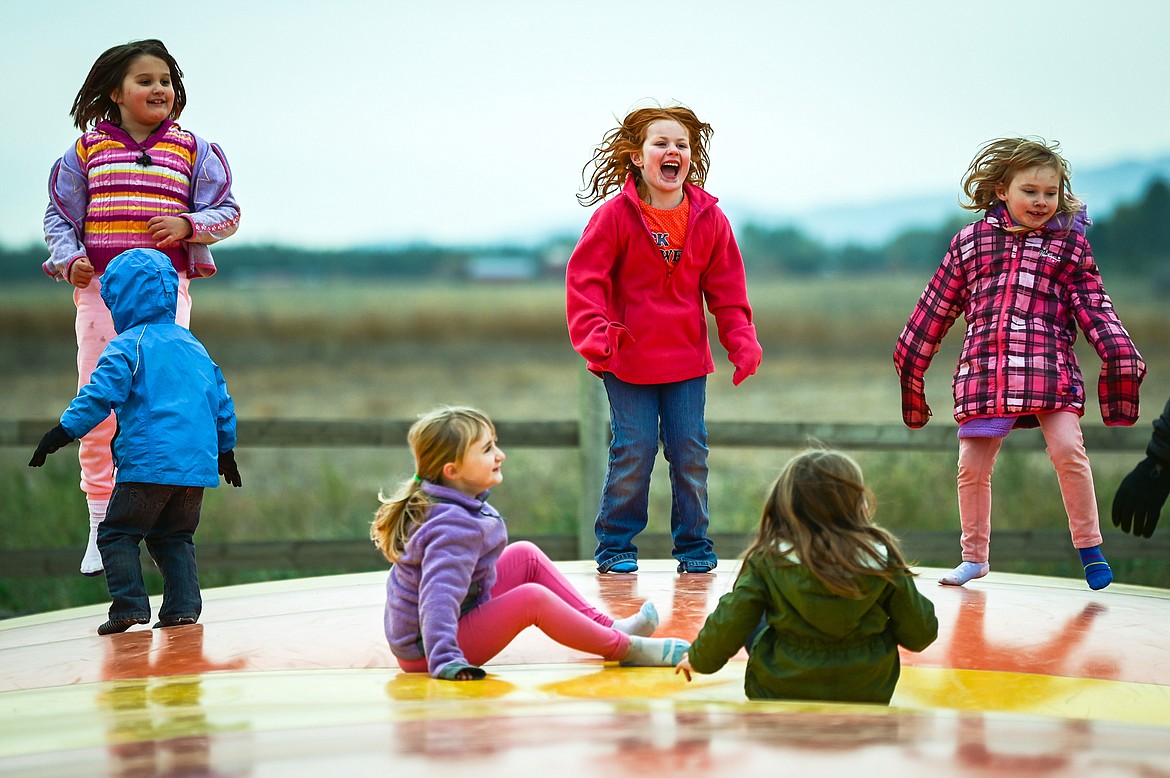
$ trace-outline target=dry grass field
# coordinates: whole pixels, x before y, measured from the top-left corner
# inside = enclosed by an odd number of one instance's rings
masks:
[[[583,367],[566,340],[560,285],[327,284],[232,287],[214,280],[194,282],[192,327],[224,370],[241,419],[409,419],[437,404],[472,404],[499,420],[575,419]],[[811,421],[901,424],[899,391],[890,356],[895,339],[925,282],[925,277],[749,281],[765,359],[759,374],[733,389],[726,355],[716,346],[717,369],[707,385],[709,421]],[[406,449],[259,449],[242,442],[238,453],[246,488],[210,491],[199,536],[202,541],[362,538],[379,490],[390,490],[412,470]],[[0,391],[7,419],[55,419],[76,392],[70,290],[52,283],[0,291]],[[0,448],[0,545],[7,549],[78,546],[85,538],[84,502],[76,487],[76,454],[62,452],[41,472],[25,467],[29,451]],[[956,529],[953,453],[857,453],[879,498],[881,520],[893,529]],[[492,495],[516,534],[573,534],[578,500],[574,451],[509,449],[505,483]],[[750,531],[769,481],[792,452],[762,448],[712,451],[711,498],[713,530]],[[997,527],[1054,529],[1064,525],[1055,478],[1044,455],[1007,455],[996,473]],[[1108,283],[1117,308],[1150,365],[1143,395],[1147,419],[1159,412],[1170,390],[1170,313],[1145,283],[1123,280]],[[0,579],[0,614],[105,599],[100,584],[50,581],[18,582]],[[934,425],[951,425],[949,381],[962,332],[955,328],[928,375],[928,396],[935,411]],[[1143,453],[1094,455],[1095,474],[1105,515],[1115,484]],[[665,532],[669,501],[662,467],[653,487],[652,527]],[[1082,366],[1092,382],[1100,363],[1090,349],[1082,349]],[[1092,400],[1084,424],[1101,425]],[[1148,580],[1170,581],[1162,565]]]

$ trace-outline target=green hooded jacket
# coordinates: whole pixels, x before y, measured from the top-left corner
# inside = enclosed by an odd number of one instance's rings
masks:
[[[687,657],[697,673],[715,673],[752,638],[745,675],[745,694],[752,699],[789,699],[889,703],[900,673],[899,646],[918,653],[937,638],[938,624],[932,602],[919,592],[910,574],[896,574],[891,581],[877,575],[863,575],[861,599],[848,599],[832,593],[790,551],[782,556],[756,554],[743,562],[742,571],[732,590],[721,598],[694,641]]]

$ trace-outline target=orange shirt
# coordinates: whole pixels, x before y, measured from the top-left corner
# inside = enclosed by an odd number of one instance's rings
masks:
[[[664,260],[673,267],[680,259],[685,242],[689,213],[689,199],[684,195],[682,202],[673,209],[659,209],[639,200],[642,215],[645,220],[656,248]]]

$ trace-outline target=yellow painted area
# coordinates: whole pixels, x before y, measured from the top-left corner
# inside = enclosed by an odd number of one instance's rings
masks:
[[[435,719],[599,715],[646,711],[718,710],[726,713],[747,712],[761,705],[798,712],[865,708],[881,714],[969,711],[1018,714],[1059,719],[1085,719],[1170,727],[1170,687],[1154,685],[1001,672],[905,667],[892,706],[841,706],[833,703],[752,703],[742,696],[743,662],[734,662],[713,676],[698,676],[689,684],[669,668],[628,668],[586,662],[495,667],[485,681],[455,683],[387,669],[219,673],[113,681],[0,693],[0,758],[59,750],[64,738],[73,749],[194,736]]]
[[[957,710],[1017,713],[1061,718],[1108,721],[1170,727],[1170,687],[1151,684],[994,671],[904,667],[892,704],[918,708],[943,708]]]

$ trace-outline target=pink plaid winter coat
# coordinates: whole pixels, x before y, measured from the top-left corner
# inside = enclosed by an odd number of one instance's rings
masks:
[[[1027,232],[1009,232],[1010,218],[1000,205],[956,234],[941,265],[923,293],[896,344],[893,360],[901,382],[903,420],[911,429],[925,426],[931,414],[924,392],[924,376],[945,335],[961,312],[967,324],[962,351],[953,379],[954,417],[959,422],[975,417],[1017,416],[1016,427],[1036,426],[1035,413],[1068,410],[1084,415],[1085,385],[1074,351],[1078,325],[1103,362],[1098,384],[1098,397],[1105,425],[1133,425],[1138,417],[1139,387],[1147,368],[1116,313],[1104,288],[1089,245],[1078,225],[1062,232],[1045,227]]]

